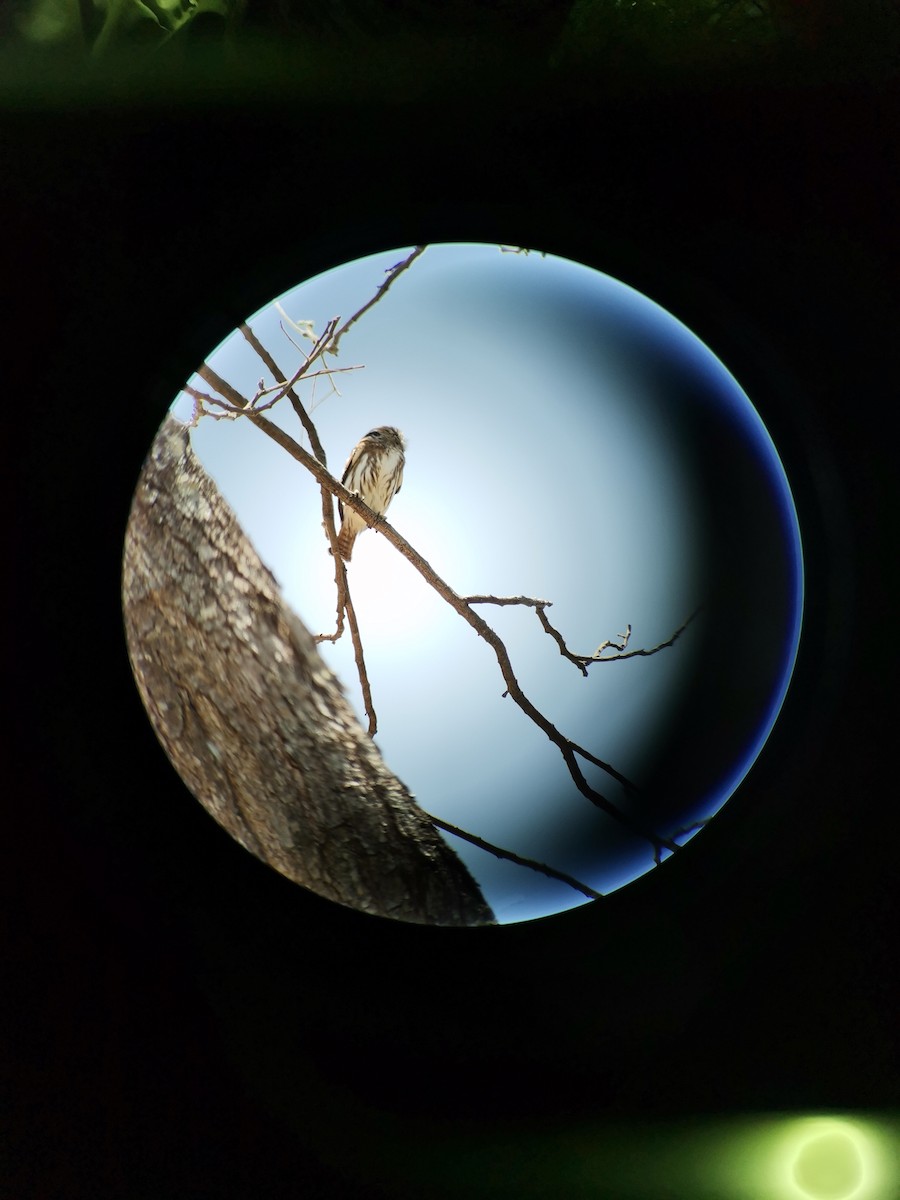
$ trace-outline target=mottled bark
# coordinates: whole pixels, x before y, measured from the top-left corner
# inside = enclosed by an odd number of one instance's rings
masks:
[[[204,806],[242,845],[289,878],[330,899],[373,913],[424,923],[466,925],[491,923],[494,918],[473,878],[383,760],[344,697],[340,683],[323,662],[309,632],[285,604],[273,576],[261,562],[234,515],[190,449],[188,429],[168,417],[154,443],[137,487],[126,537],[123,596],[127,640],[134,673],[154,729],[184,781]]]

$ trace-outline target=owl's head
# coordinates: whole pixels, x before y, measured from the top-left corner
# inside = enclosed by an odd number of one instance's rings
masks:
[[[398,448],[402,451],[406,446],[406,441],[404,436],[398,428],[389,426],[381,426],[369,431],[365,436],[367,440],[371,439],[374,442],[387,448]]]

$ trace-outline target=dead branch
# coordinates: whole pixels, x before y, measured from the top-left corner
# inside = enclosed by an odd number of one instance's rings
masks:
[[[632,782],[606,762],[576,743],[569,741],[570,746],[576,753],[602,770],[622,785],[625,789],[634,794],[639,793],[639,788]]]
[[[331,340],[327,348],[329,354],[337,355],[339,343],[344,334],[370,309],[384,296],[397,277],[411,266],[414,261],[423,254],[428,245],[420,245],[404,260],[396,264],[386,272],[388,277],[376,290],[375,294],[354,314],[347,321],[337,332]]]
[[[628,622],[624,632],[617,635],[618,640],[612,639],[605,640],[596,648],[592,657],[591,661],[604,661],[600,657],[604,650],[610,648],[614,648],[618,654],[624,653],[630,641],[632,630],[632,626]]]
[[[594,901],[603,898],[603,894],[571,876],[537,860],[521,856],[487,841],[431,814],[425,813],[435,826],[444,830],[497,857],[528,868],[565,883]]]
[[[336,373],[362,369],[362,364],[344,368],[326,368],[313,372],[308,371],[315,360],[327,351],[327,344],[339,319],[335,317],[328,324],[325,331],[317,340],[309,356],[302,351],[305,361],[290,379],[286,377],[246,323],[241,325],[241,332],[280,382],[272,387],[264,387],[261,379],[252,400],[239,396],[239,404],[234,398],[240,395],[231,388],[231,399],[226,399],[224,393],[217,397],[201,391],[188,384],[181,389],[202,404],[213,405],[224,410],[218,414],[208,411],[202,414],[217,419],[233,419],[251,409],[263,412],[275,406],[285,395],[289,396],[293,407],[310,438],[317,455],[325,453],[316,430],[295,390],[295,385],[302,379],[311,379]],[[258,404],[259,398],[274,391],[278,394],[262,405]]]
[[[602,662],[621,661],[635,657],[650,656],[673,645],[701,610],[703,606],[698,606],[667,640],[649,649],[638,649],[612,655],[602,658],[595,658],[591,661]]]
[[[552,606],[552,601],[522,596],[501,597],[490,595],[471,595],[462,598],[467,604],[491,604],[499,606],[509,606],[518,605],[539,608]]]
[[[241,414],[242,410],[238,409],[220,397],[216,397],[195,388],[189,384],[184,384],[182,390],[200,404],[213,405],[224,410],[220,413],[201,410],[202,415],[210,416],[213,420],[233,419]]]
[[[284,377],[269,354],[264,349],[246,323],[242,324],[241,331],[249,342],[257,351],[276,376],[281,376],[281,387],[274,398],[263,407],[269,408],[275,405],[286,395],[290,395],[292,404],[311,439],[311,444],[317,443],[320,450],[324,453],[317,435],[315,443],[312,440],[313,423],[300,414],[305,411],[294,390],[296,384],[307,375],[314,362],[329,350],[329,343],[339,318],[335,317],[329,321],[308,355],[303,350],[305,361],[289,380]],[[314,374],[330,373],[326,371]],[[253,407],[253,401],[248,406]]]
[[[263,412],[275,406],[284,396],[284,390],[279,383],[267,387],[263,386],[259,387],[250,402],[257,411]],[[321,377],[330,377],[339,373],[345,373],[364,369],[364,363],[345,367],[328,367],[303,375],[304,382]],[[260,400],[273,392],[279,393],[272,399],[261,405]]]
[[[618,640],[607,640],[600,644],[591,655],[573,653],[568,647],[561,633],[550,622],[545,611],[553,602],[524,596],[512,597],[499,597],[491,595],[474,595],[463,598],[468,604],[490,604],[502,606],[519,605],[534,608],[544,630],[556,641],[561,655],[578,667],[585,678],[588,674],[588,667],[595,663],[618,661],[639,656],[650,656],[673,645],[701,609],[696,609],[668,639],[651,648],[627,650],[633,627],[628,624],[624,633],[618,635]],[[610,648],[616,649],[616,653],[602,657],[604,651]]]
[[[335,643],[342,637],[344,628],[344,617],[349,597],[349,587],[343,561],[337,551],[333,512],[330,493],[322,487],[323,524],[331,545],[331,552],[335,566],[336,602],[336,624],[334,632],[329,634],[321,633],[314,636],[315,643],[330,642]]]
[[[368,732],[370,737],[374,737],[377,730],[377,718],[373,704],[370,685],[365,664],[363,647],[354,608],[346,583],[346,574],[344,580],[345,591],[343,601],[343,607],[346,612],[351,634],[351,638],[354,649],[354,655],[361,687],[365,709],[368,719]]]

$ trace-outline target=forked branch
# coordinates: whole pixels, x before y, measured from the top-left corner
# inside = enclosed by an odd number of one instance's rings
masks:
[[[588,666],[597,663],[616,661],[637,657],[647,657],[673,645],[696,616],[701,609],[696,609],[668,639],[650,648],[627,650],[633,628],[628,623],[624,632],[609,640],[602,642],[592,654],[579,654],[570,650],[560,632],[550,622],[545,610],[553,605],[551,601],[522,596],[512,597],[499,597],[491,595],[472,595],[464,598],[468,604],[491,604],[501,606],[519,605],[533,608],[544,630],[557,643],[561,655],[578,667],[584,677],[588,676]],[[616,653],[604,655],[607,649],[613,649]]]
[[[341,338],[365,313],[381,300],[398,276],[408,269],[416,259],[420,257],[427,249],[427,245],[421,245],[415,247],[412,253],[405,259],[388,269],[386,273],[387,277],[383,283],[378,286],[374,295],[338,329],[327,348],[329,353],[337,354]]]

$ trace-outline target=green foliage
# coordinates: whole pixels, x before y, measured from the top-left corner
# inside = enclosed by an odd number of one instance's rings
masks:
[[[850,74],[858,78],[895,72],[900,62],[900,0],[546,0],[546,25],[537,20],[536,0],[449,0],[442,6],[427,0],[280,0],[73,0],[5,0],[13,9],[5,24],[18,41],[39,52],[59,47],[76,56],[110,57],[115,50],[195,43],[202,31],[228,36],[235,50],[248,52],[269,46],[279,55],[310,55],[319,64],[333,51],[343,56],[351,42],[389,55],[394,44],[398,58],[413,56],[421,63],[455,62],[464,32],[466,62],[477,62],[484,49],[502,47],[513,62],[523,57],[581,85],[585,78],[644,82],[696,70],[722,76],[736,67],[771,69],[778,76]],[[535,43],[516,39],[531,25],[544,31]]]
[[[81,0],[30,0],[16,16],[15,24],[20,37],[35,46],[58,46],[79,44],[96,56],[118,46],[162,44],[199,17],[211,14],[218,18],[227,19],[237,7],[236,0]]]

